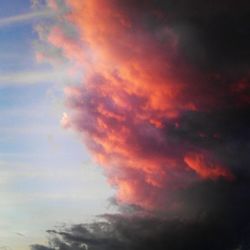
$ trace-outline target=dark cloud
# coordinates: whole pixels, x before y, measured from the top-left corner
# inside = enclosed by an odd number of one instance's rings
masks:
[[[86,85],[68,90],[70,107],[77,113],[74,125],[81,135],[88,136],[89,148],[108,165],[110,182],[123,191],[119,201],[114,198],[113,202],[120,208],[121,213],[116,215],[106,215],[101,222],[75,225],[55,231],[47,231],[50,235],[50,247],[36,245],[32,246],[33,250],[75,249],[106,250],[243,250],[250,249],[250,133],[250,83],[249,73],[250,59],[250,5],[248,1],[208,1],[144,0],[140,1],[128,0],[99,1],[107,4],[106,12],[110,8],[116,17],[106,16],[105,12],[88,16],[84,19],[79,10],[75,15],[80,31],[82,23],[90,24],[89,19],[95,24],[88,27],[89,34],[81,34],[96,49],[104,49],[106,57],[101,68],[97,67],[87,76]],[[65,50],[67,55],[77,61],[72,42],[56,34],[54,44]],[[181,84],[181,94],[174,95],[161,95],[165,88],[179,87]],[[133,88],[129,89],[137,80],[147,91],[143,94],[135,92]],[[116,70],[103,70],[103,66],[110,61],[115,62]],[[100,10],[94,5],[85,7],[96,13]],[[152,96],[157,96],[152,107],[150,101]],[[169,115],[169,110],[174,110],[178,115]],[[101,21],[102,33],[96,28]],[[178,42],[171,47],[175,35]],[[81,3],[75,7],[81,11]],[[119,64],[124,66],[119,73]],[[118,34],[120,39],[113,43]],[[151,212],[143,210],[143,205]],[[96,40],[97,35],[102,47]],[[187,160],[190,154],[195,156]],[[136,72],[134,65],[139,66]]]
[[[227,164],[232,166],[235,170],[244,168],[244,171],[248,171],[249,157],[250,123],[249,115],[250,113],[250,108],[239,108],[235,108],[223,109],[218,111],[206,112],[192,111],[183,113],[176,126],[176,121],[170,122],[166,122],[165,127],[166,138],[171,142],[171,148],[178,147],[182,147],[184,151],[192,149],[192,150],[197,149],[211,150]]]
[[[53,248],[48,247],[40,245],[32,245],[31,248],[31,250],[53,250]]]
[[[160,250],[170,249],[171,250],[224,250],[249,249],[250,245],[250,234],[249,211],[250,207],[249,186],[249,178],[244,178],[232,184],[223,181],[215,182],[208,181],[197,184],[187,190],[183,190],[177,195],[182,201],[184,205],[181,212],[182,217],[178,217],[178,211],[170,215],[162,214],[151,214],[142,212],[138,215],[125,214],[109,215],[103,216],[102,222],[75,225],[66,229],[48,232],[53,235],[50,243],[52,248],[42,248],[42,246],[33,246],[32,250],[53,249],[63,249],[74,250],[78,249],[101,250],[145,250],[149,249]]]
[[[157,29],[166,24],[177,32],[180,36],[180,47],[188,59],[197,66],[208,68],[212,70],[228,70],[229,68],[235,70],[247,70],[250,62],[250,50],[249,46],[250,36],[249,24],[250,20],[250,6],[249,2],[244,0],[237,1],[227,1],[223,0],[217,1],[200,1],[196,0],[186,1],[177,1],[171,0],[167,1],[161,0],[155,0],[147,1],[134,2],[136,1],[119,1],[119,4],[130,13],[138,17],[138,12],[144,23],[153,29]]]

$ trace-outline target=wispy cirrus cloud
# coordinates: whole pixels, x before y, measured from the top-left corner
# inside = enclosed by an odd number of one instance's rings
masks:
[[[26,22],[34,19],[47,17],[51,17],[55,14],[50,11],[52,10],[47,9],[43,9],[45,10],[34,11],[26,13],[13,16],[2,18],[0,20],[0,28],[11,25],[15,24],[20,23]]]
[[[51,81],[52,80],[55,82],[65,79],[66,75],[67,75],[65,71],[66,70],[59,69],[57,70],[29,71],[11,72],[5,73],[0,75],[0,87],[17,86],[40,84],[44,82],[46,83]]]

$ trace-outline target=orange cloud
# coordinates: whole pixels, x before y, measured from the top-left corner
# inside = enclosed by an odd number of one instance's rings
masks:
[[[234,177],[230,171],[224,167],[210,161],[206,158],[204,154],[200,153],[191,153],[193,154],[188,154],[184,159],[185,163],[193,170],[202,178],[215,180],[219,178],[224,178],[228,180],[232,180],[235,178]]]
[[[230,171],[219,165],[209,163],[205,157],[199,154],[188,154],[190,147],[185,140],[178,144],[178,137],[167,136],[170,129],[178,132],[185,128],[178,123],[183,112],[207,111],[222,104],[216,89],[211,89],[205,84],[208,79],[197,73],[182,58],[178,49],[179,39],[178,35],[164,22],[153,28],[153,22],[157,22],[163,18],[160,10],[148,8],[144,17],[138,17],[139,11],[135,8],[130,11],[120,1],[106,0],[94,0],[88,1],[68,0],[67,2],[71,10],[65,18],[69,22],[77,29],[77,37],[70,37],[64,30],[57,26],[52,29],[47,40],[54,46],[61,49],[65,57],[73,63],[75,69],[84,73],[81,86],[75,87],[68,87],[65,92],[72,113],[62,119],[64,126],[71,126],[82,134],[96,160],[104,167],[110,183],[118,189],[118,199],[122,202],[131,203],[150,208],[157,207],[167,202],[167,192],[182,187],[199,178],[216,180],[220,177],[231,180],[233,177]],[[152,19],[151,26],[146,21],[147,17]]]

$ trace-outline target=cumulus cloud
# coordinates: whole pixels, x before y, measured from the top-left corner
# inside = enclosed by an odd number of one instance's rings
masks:
[[[55,1],[48,2],[58,7],[67,5],[68,15],[53,24],[43,38],[54,48],[61,51],[61,56],[71,63],[73,76],[76,72],[84,72],[77,86],[64,88],[69,112],[61,119],[64,125],[77,131],[84,140],[96,161],[104,168],[108,181],[117,190],[116,203],[136,207],[154,214],[148,215],[127,217],[124,213],[107,217],[105,222],[87,225],[77,225],[65,230],[53,232],[52,249],[163,249],[247,249],[249,242],[249,200],[246,195],[249,189],[249,133],[250,89],[249,68],[250,64],[249,49],[250,34],[248,29],[249,17],[249,4],[244,1],[211,1],[206,4],[196,0],[188,1],[163,1],[103,0],[79,1],[69,0],[64,3]]]
[[[224,178],[232,182],[236,171],[218,151],[225,147],[227,136],[223,130],[223,121],[218,118],[219,114],[231,114],[230,118],[248,107],[249,95],[244,93],[249,90],[248,73],[239,63],[233,75],[228,73],[234,60],[222,60],[220,45],[226,42],[228,31],[223,25],[232,25],[231,11],[221,3],[216,7],[212,6],[206,10],[196,1],[198,13],[172,3],[146,1],[142,3],[107,1],[96,1],[80,3],[68,0],[68,5],[71,10],[65,20],[72,24],[78,32],[69,32],[68,25],[65,30],[62,23],[51,28],[47,34],[47,40],[54,47],[61,50],[64,57],[73,63],[75,71],[85,71],[79,86],[66,88],[65,92],[71,112],[68,116],[71,126],[84,136],[89,148],[97,160],[105,169],[110,183],[118,189],[117,198],[121,201],[149,208],[165,206],[169,192],[202,179],[217,179]],[[221,24],[221,33],[217,32],[216,19],[221,15],[227,17],[228,23]],[[222,61],[219,68],[210,67],[212,54]],[[203,39],[204,31],[216,34],[217,39]],[[231,55],[241,53],[240,49],[232,47]],[[194,54],[189,55],[189,42],[193,45]],[[206,20],[210,13],[215,16],[209,24]],[[240,31],[235,29],[235,35],[241,35]],[[240,9],[244,15],[245,10],[243,5]],[[210,124],[209,119],[214,120],[214,125]],[[194,45],[202,49],[196,51]],[[240,43],[241,39],[237,38],[235,42]],[[244,21],[238,19],[239,25]]]

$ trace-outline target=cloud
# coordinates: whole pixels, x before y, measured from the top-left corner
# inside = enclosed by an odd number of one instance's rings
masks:
[[[35,71],[28,71],[14,72],[10,72],[3,74],[0,75],[0,86],[4,87],[17,86],[31,85],[38,84],[47,83],[53,81],[58,82],[64,80],[66,76],[68,76],[66,71],[63,69],[57,69],[59,70]]]
[[[0,20],[0,28],[11,25],[19,23],[21,23],[36,19],[41,18],[50,17],[54,16],[54,13],[50,10],[43,10],[39,11],[35,11],[23,14],[13,16],[2,18]]]
[[[176,2],[172,1],[95,0],[82,2],[71,0],[67,1],[70,11],[64,19],[66,26],[60,21],[52,26],[46,34],[47,42],[62,52],[62,56],[72,63],[73,72],[85,72],[76,85],[65,88],[65,94],[69,110],[62,120],[64,125],[75,130],[84,141],[92,155],[104,170],[108,181],[116,190],[116,205],[121,206],[131,206],[133,211],[141,211],[142,215],[122,213],[105,217],[106,221],[100,223],[77,225],[65,229],[48,232],[53,235],[51,243],[52,249],[166,249],[193,249],[222,250],[247,249],[249,245],[249,199],[246,195],[249,191],[249,139],[250,85],[249,68],[250,64],[249,49],[250,36],[248,31],[249,15],[249,4],[244,2],[222,1],[205,5],[198,0]]]
[[[50,249],[69,249],[110,250],[115,249],[128,250],[151,249],[162,250],[166,249],[177,250],[184,250],[188,249],[197,250],[202,249],[207,250],[244,249],[248,249],[250,244],[249,227],[249,216],[250,200],[247,194],[239,196],[240,191],[249,190],[249,179],[242,179],[233,186],[225,182],[221,181],[217,183],[209,181],[197,184],[191,188],[184,191],[179,197],[189,202],[190,207],[186,208],[186,212],[189,213],[187,217],[172,216],[161,214],[152,214],[148,213],[104,215],[99,221],[89,224],[80,224],[48,231],[50,238]],[[31,250],[38,250],[40,246],[33,246]]]
[[[233,21],[231,16],[232,12],[221,3],[216,7],[205,9],[198,3],[199,14],[189,8],[185,9],[185,4],[145,1],[141,5],[130,1],[94,1],[88,2],[67,1],[71,10],[64,23],[70,23],[78,32],[71,32],[68,25],[64,28],[63,23],[53,25],[47,33],[47,40],[50,45],[62,51],[62,55],[73,64],[73,71],[85,72],[78,86],[65,88],[65,93],[70,111],[67,115],[67,125],[80,133],[94,157],[105,170],[110,184],[117,188],[117,199],[125,203],[138,205],[150,209],[168,207],[168,194],[179,188],[185,187],[202,179],[211,179],[215,181],[224,178],[229,181],[233,181],[237,172],[237,167],[226,159],[223,148],[231,148],[231,144],[239,138],[246,143],[239,133],[235,132],[238,127],[247,130],[244,124],[248,124],[244,117],[240,117],[240,123],[235,123],[233,117],[249,110],[249,89],[248,72],[241,63],[237,63],[234,74],[229,73],[234,60],[224,60],[219,47],[228,42],[224,38],[228,33],[227,25],[231,27]],[[235,42],[240,44],[245,35],[234,27],[233,31],[236,36]],[[233,136],[230,140],[223,122],[231,122],[230,130]],[[217,39],[202,39],[207,36],[205,31],[217,34]],[[210,65],[213,63],[212,56],[222,63],[215,69]],[[231,56],[241,52],[237,46],[231,48]],[[225,16],[227,21],[224,25],[218,22],[220,15]],[[189,51],[190,43],[194,48],[197,43],[199,49],[193,48],[194,54]],[[213,17],[212,22],[206,23],[210,13]],[[216,23],[221,26],[222,33],[218,33]],[[237,23],[244,25],[243,21],[240,17]],[[239,10],[244,15],[245,10],[242,6]],[[219,117],[224,114],[228,117],[224,120]],[[193,5],[197,4],[194,0]]]

